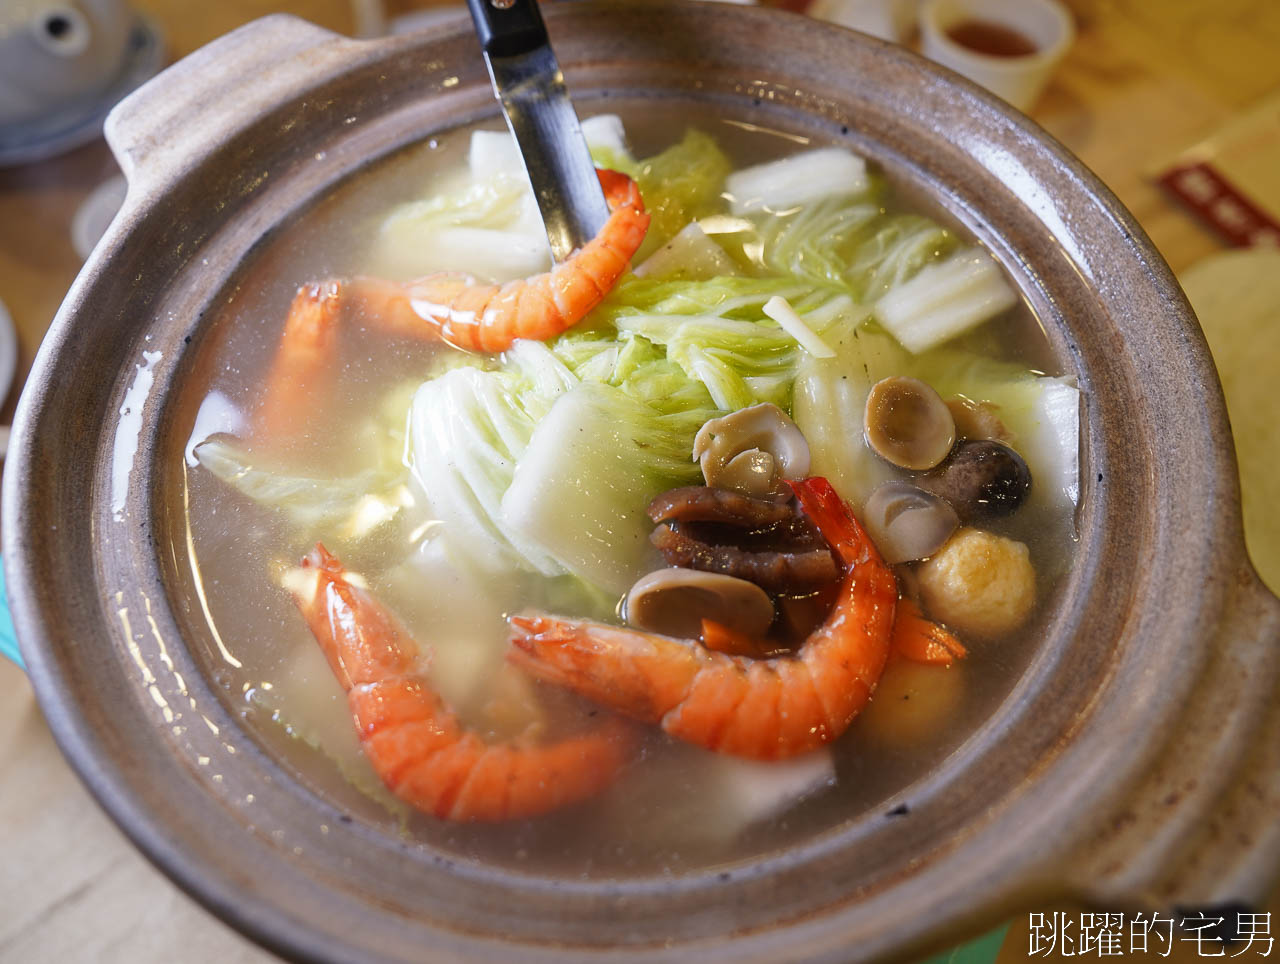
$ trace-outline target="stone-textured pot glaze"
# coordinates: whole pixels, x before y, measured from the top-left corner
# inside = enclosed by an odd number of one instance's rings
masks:
[[[638,961],[697,955],[707,961],[840,960],[919,954],[1011,913],[1065,897],[1146,910],[1261,898],[1280,862],[1280,603],[1262,588],[1244,556],[1235,470],[1225,412],[1206,346],[1174,279],[1132,219],[1084,168],[1024,118],[903,50],[783,13],[706,4],[608,7],[587,3],[550,7],[546,16],[572,91],[584,100],[614,91],[661,98],[690,93],[844,141],[937,197],[1000,257],[1046,324],[1055,350],[1083,387],[1081,549],[1040,651],[994,716],[928,778],[902,791],[910,815],[867,814],[789,851],[706,872],[600,883],[516,874],[458,860],[339,816],[243,732],[182,641],[204,632],[187,562],[168,548],[174,525],[160,497],[181,467],[166,427],[191,413],[177,410],[175,386],[200,363],[208,310],[264,233],[361,165],[428,134],[497,113],[469,27],[463,20],[430,35],[351,42],[286,17],[266,19],[218,41],[168,71],[117,108],[107,133],[131,183],[126,205],[72,289],[42,350],[21,405],[4,486],[5,558],[16,624],[39,697],[60,744],[103,805],[152,859],[223,918],[280,952],[316,960]]]

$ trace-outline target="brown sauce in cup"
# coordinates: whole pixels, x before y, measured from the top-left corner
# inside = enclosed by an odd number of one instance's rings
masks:
[[[1034,42],[1018,31],[999,23],[978,19],[967,19],[959,22],[946,30],[946,34],[952,41],[975,52],[989,56],[1012,58],[1032,55],[1038,51]]]

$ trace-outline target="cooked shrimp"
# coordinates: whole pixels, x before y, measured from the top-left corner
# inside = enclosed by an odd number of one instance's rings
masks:
[[[916,602],[909,597],[900,597],[897,603],[890,641],[890,652],[916,663],[949,667],[955,660],[965,658],[968,652],[958,638],[945,627],[925,617]],[[705,648],[728,654],[758,658],[783,653],[780,647],[766,639],[758,639],[705,617],[701,622],[700,644]]]
[[[902,597],[898,603],[890,646],[894,652],[914,662],[933,665],[949,666],[957,659],[964,659],[967,655],[967,650],[955,635],[945,627],[925,617],[918,604],[909,597]]]
[[[650,220],[634,180],[610,169],[597,171],[612,213],[597,236],[547,273],[502,284],[480,284],[464,274],[441,273],[403,284],[365,277],[311,283],[300,288],[291,305],[263,401],[260,424],[266,437],[279,437],[296,431],[315,393],[322,388],[331,372],[337,328],[345,317],[355,316],[371,327],[398,336],[444,341],[460,349],[494,353],[509,349],[516,339],[548,340],[575,325],[602,301],[625,271],[644,237]]]
[[[339,282],[331,282],[309,284],[298,291],[287,316],[280,346],[267,377],[266,389],[256,418],[259,430],[266,438],[279,439],[294,435],[306,425],[314,406],[311,392],[320,388],[336,354],[335,342],[342,303],[342,288]]]
[[[760,660],[708,650],[694,642],[605,624],[539,615],[511,616],[513,650],[508,657],[533,676],[568,687],[600,704],[643,721],[659,724],[670,735],[714,750],[757,759],[785,758],[816,748],[840,736],[867,703],[886,663],[898,594],[896,580],[859,523],[824,478],[790,483],[800,502],[847,568],[832,612],[794,654]]]
[[[420,671],[416,644],[393,616],[350,577],[336,558],[318,544],[301,565],[315,575],[314,586],[295,590],[295,599],[347,695],[364,753],[389,789],[416,808],[439,818],[463,821],[498,821],[533,817],[584,800],[608,786],[628,757],[632,744],[631,726],[610,715],[591,731],[540,746],[520,739],[491,745],[463,726]]]
[[[602,301],[628,267],[630,260],[643,241],[650,219],[646,213],[636,184],[624,174],[602,169],[598,172],[612,214],[597,236],[549,272],[500,285],[477,285],[458,275],[436,275],[408,285],[407,291],[413,310],[448,343],[462,349],[487,352],[505,351],[516,339],[549,340],[573,326]]]

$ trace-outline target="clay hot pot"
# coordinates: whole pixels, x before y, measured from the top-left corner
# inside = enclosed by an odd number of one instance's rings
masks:
[[[1206,344],[1175,279],[1133,219],[1091,173],[1026,118],[902,49],[781,12],[707,4],[597,5],[550,6],[546,17],[572,92],[589,111],[618,94],[672,104],[688,97],[852,146],[910,187],[930,193],[998,256],[1046,326],[1053,351],[1082,388],[1082,476],[1077,557],[1021,681],[959,750],[899,795],[909,815],[863,812],[796,847],[707,871],[601,881],[512,871],[466,860],[338,813],[242,727],[196,654],[213,648],[168,503],[192,409],[177,389],[202,363],[212,309],[262,237],[361,166],[432,134],[497,114],[479,52],[463,19],[426,34],[356,43],[284,16],[255,22],[185,59],[122,103],[109,121],[107,137],[130,182],[126,204],[67,295],[22,398],[4,483],[4,557],[17,628],[36,692],[60,745],[97,798],[152,861],[229,923],[285,955],[316,960],[644,961],[686,956],[708,961],[848,960],[925,953],[1003,918],[1065,899],[1136,911],[1262,900],[1280,867],[1280,602],[1262,587],[1243,552],[1237,477],[1226,413]]]

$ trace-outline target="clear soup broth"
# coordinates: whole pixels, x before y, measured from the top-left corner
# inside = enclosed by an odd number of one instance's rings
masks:
[[[653,725],[638,725],[635,748],[610,784],[588,800],[533,818],[477,823],[425,816],[388,791],[362,751],[344,693],[292,596],[307,587],[300,561],[319,540],[419,641],[422,672],[464,724],[489,741],[555,736],[594,725],[595,704],[508,667],[508,615],[527,609],[620,622],[617,568],[639,575],[666,563],[646,541],[601,578],[561,562],[565,554],[503,524],[503,498],[535,442],[530,435],[561,396],[543,397],[528,370],[549,358],[482,357],[431,339],[387,335],[367,305],[347,312],[314,380],[270,382],[287,313],[299,286],[315,280],[368,276],[403,282],[444,269],[501,281],[543,270],[547,256],[511,158],[495,140],[473,150],[470,129],[441,135],[369,168],[272,237],[242,275],[221,312],[210,379],[189,387],[203,398],[188,444],[187,499],[192,557],[224,655],[209,653],[210,673],[256,739],[342,813],[455,855],[545,873],[588,877],[681,872],[771,852],[871,814],[888,814],[910,799],[908,788],[956,750],[1006,695],[1030,657],[1073,552],[1075,389],[1060,377],[1039,325],[1022,300],[931,348],[905,350],[871,311],[879,298],[976,247],[947,216],[870,164],[863,187],[735,213],[725,175],[826,146],[798,133],[770,131],[706,109],[681,109],[682,129],[636,104],[607,103],[625,124],[626,147],[607,122],[590,122],[598,164],[630,166],[638,180],[653,218],[637,267],[694,217],[705,237],[646,279],[624,278],[601,306],[549,350],[573,384],[602,382],[653,410],[681,460],[661,460],[635,430],[643,467],[620,531],[663,489],[702,482],[690,448],[702,416],[721,416],[744,400],[777,402],[803,428],[816,423],[813,462],[857,511],[879,481],[919,477],[867,453],[860,420],[868,384],[885,375],[912,375],[932,384],[944,399],[984,406],[1031,467],[1032,487],[1016,512],[970,524],[1025,546],[1034,574],[1034,606],[1008,631],[976,635],[954,627],[968,654],[943,667],[892,657],[870,704],[826,747],[783,762],[744,761],[674,739]],[[523,511],[590,516],[591,485],[564,485],[575,469],[557,465]],[[761,313],[769,292],[783,294],[835,358],[819,359]],[[274,436],[262,428],[264,397],[281,386],[298,393],[302,418]],[[764,347],[717,342],[718,323],[763,325]],[[893,566],[905,596],[919,595],[921,562]],[[644,315],[642,336],[620,339],[616,321]],[[817,393],[798,411],[797,379]],[[702,300],[694,309],[676,304],[694,290]]]

